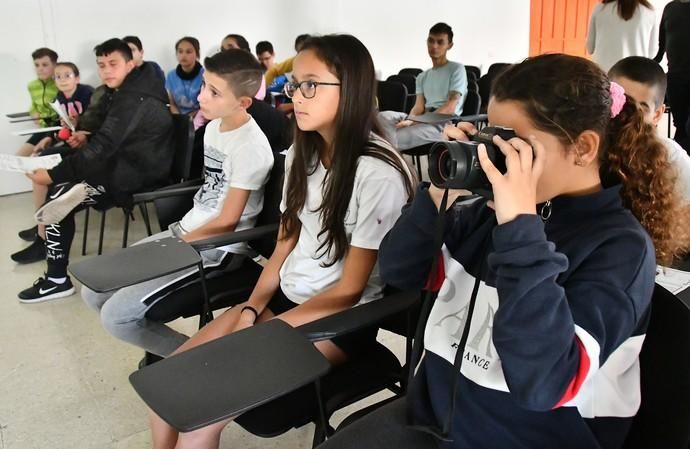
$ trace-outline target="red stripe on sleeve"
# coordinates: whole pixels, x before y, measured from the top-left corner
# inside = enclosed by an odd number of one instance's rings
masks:
[[[442,253],[439,253],[436,274],[434,277],[434,273],[430,273],[426,284],[424,288],[426,290],[430,290],[433,292],[438,292],[440,289],[445,279],[445,269],[443,255]]]
[[[573,399],[579,391],[586,378],[590,368],[591,362],[584,346],[580,339],[576,336],[576,340],[580,353],[580,357],[578,369],[574,377],[565,392],[561,400],[556,405],[554,409],[562,406]]]

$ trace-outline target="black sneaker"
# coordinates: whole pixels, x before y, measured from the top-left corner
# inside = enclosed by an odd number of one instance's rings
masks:
[[[15,262],[21,264],[27,264],[40,261],[45,260],[46,256],[46,249],[44,240],[37,236],[31,245],[26,248],[11,255],[11,259]]]
[[[18,295],[20,303],[36,303],[59,298],[70,296],[76,291],[69,277],[62,284],[58,284],[46,278],[40,277],[34,282],[33,286],[20,292]]]
[[[20,231],[18,234],[19,238],[26,241],[31,242],[33,242],[38,236],[38,226],[34,226],[34,227]]]

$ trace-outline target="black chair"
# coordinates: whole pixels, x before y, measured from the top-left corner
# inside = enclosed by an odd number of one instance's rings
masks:
[[[410,75],[416,78],[419,74],[423,72],[423,70],[418,68],[404,68],[400,70],[398,74],[401,75]]]
[[[494,78],[504,71],[513,64],[509,63],[494,63],[489,66],[489,67],[487,71],[487,74]]]
[[[481,77],[481,71],[479,67],[470,65],[465,65],[465,69],[468,75],[468,80],[470,76],[474,76],[475,81]]]
[[[151,408],[178,430],[189,431],[243,413],[235,421],[248,431],[261,437],[273,437],[313,421],[316,425],[313,443],[314,448],[334,431],[329,422],[330,416],[337,410],[385,389],[389,389],[397,395],[404,394],[407,366],[401,367],[396,357],[380,343],[375,343],[369,350],[340,366],[332,367],[328,374],[317,379],[322,373],[305,373],[301,362],[292,360],[283,353],[275,359],[257,356],[257,354],[270,356],[275,350],[271,335],[277,329],[267,329],[265,322],[252,328],[253,340],[240,333],[233,334],[167,359],[132,374],[129,379],[137,392]],[[411,335],[418,311],[419,297],[418,293],[398,292],[377,300],[296,328],[306,340],[314,342],[344,335],[372,326],[381,326],[387,323],[404,323],[404,335]],[[299,376],[305,379],[303,388],[290,390],[281,379],[293,379]],[[255,377],[234,386],[227,381],[228,376],[237,377],[248,371]],[[227,376],[214,370],[215,380],[209,381],[208,365],[223,365]],[[297,358],[305,351],[304,344],[294,340]],[[169,400],[171,390],[176,392],[174,403]],[[306,384],[314,379],[316,385]]]
[[[393,82],[398,82],[404,84],[407,90],[407,93],[405,109],[406,110],[402,112],[407,112],[411,111],[414,106],[416,99],[416,81],[414,76],[407,74],[390,75],[386,81]]]
[[[653,448],[676,449],[688,449],[690,445],[690,289],[680,293],[679,298],[657,284],[653,294],[651,316],[645,340],[640,354],[641,390],[642,399],[641,406],[635,417],[629,435],[622,449],[646,449]]]
[[[404,84],[398,82],[386,81],[378,81],[377,97],[378,101],[378,107],[380,111],[387,111],[408,112],[405,110],[407,103],[407,89]]]
[[[189,181],[191,177],[191,170],[194,142],[194,128],[191,117],[185,115],[173,114],[173,131],[174,153],[170,176],[168,184],[172,185],[184,181]],[[122,241],[122,248],[127,246],[130,219],[133,219],[133,207],[139,207],[148,235],[152,235],[150,220],[146,204],[146,194],[151,192],[141,192],[133,195],[131,207],[121,208],[125,217]],[[98,255],[102,254],[102,250],[107,210],[100,210],[101,214],[98,249]],[[86,255],[86,245],[88,233],[89,213],[89,208],[86,208],[82,246],[82,255]]]
[[[479,93],[478,81],[468,81],[467,87],[468,91]]]

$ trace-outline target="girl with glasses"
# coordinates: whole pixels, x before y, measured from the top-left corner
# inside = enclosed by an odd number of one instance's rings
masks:
[[[403,159],[382,137],[375,110],[375,72],[370,54],[360,41],[350,35],[332,35],[308,39],[295,58],[290,91],[295,108],[296,126],[294,142],[286,154],[284,192],[280,208],[282,216],[277,245],[247,301],[227,311],[205,327],[179,348],[180,352],[230,333],[272,319],[281,319],[293,326],[301,325],[381,297],[383,286],[376,263],[379,243],[398,218],[401,210],[413,193],[413,178]],[[179,434],[154,414],[151,421],[155,449],[217,448],[221,431],[229,421],[223,421],[189,433]],[[375,328],[349,337],[316,343],[317,348],[335,365],[343,362],[374,341]],[[300,413],[300,406],[312,405],[310,401],[293,399],[282,414]]]

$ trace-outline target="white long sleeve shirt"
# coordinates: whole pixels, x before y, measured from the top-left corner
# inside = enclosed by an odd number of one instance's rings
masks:
[[[594,7],[590,21],[586,47],[588,52],[593,55],[593,60],[606,72],[618,61],[629,56],[642,56],[654,59],[658,49],[658,27],[655,11],[640,5],[630,20],[626,21],[621,18],[618,12],[618,6],[616,2],[606,4],[599,4]]]

